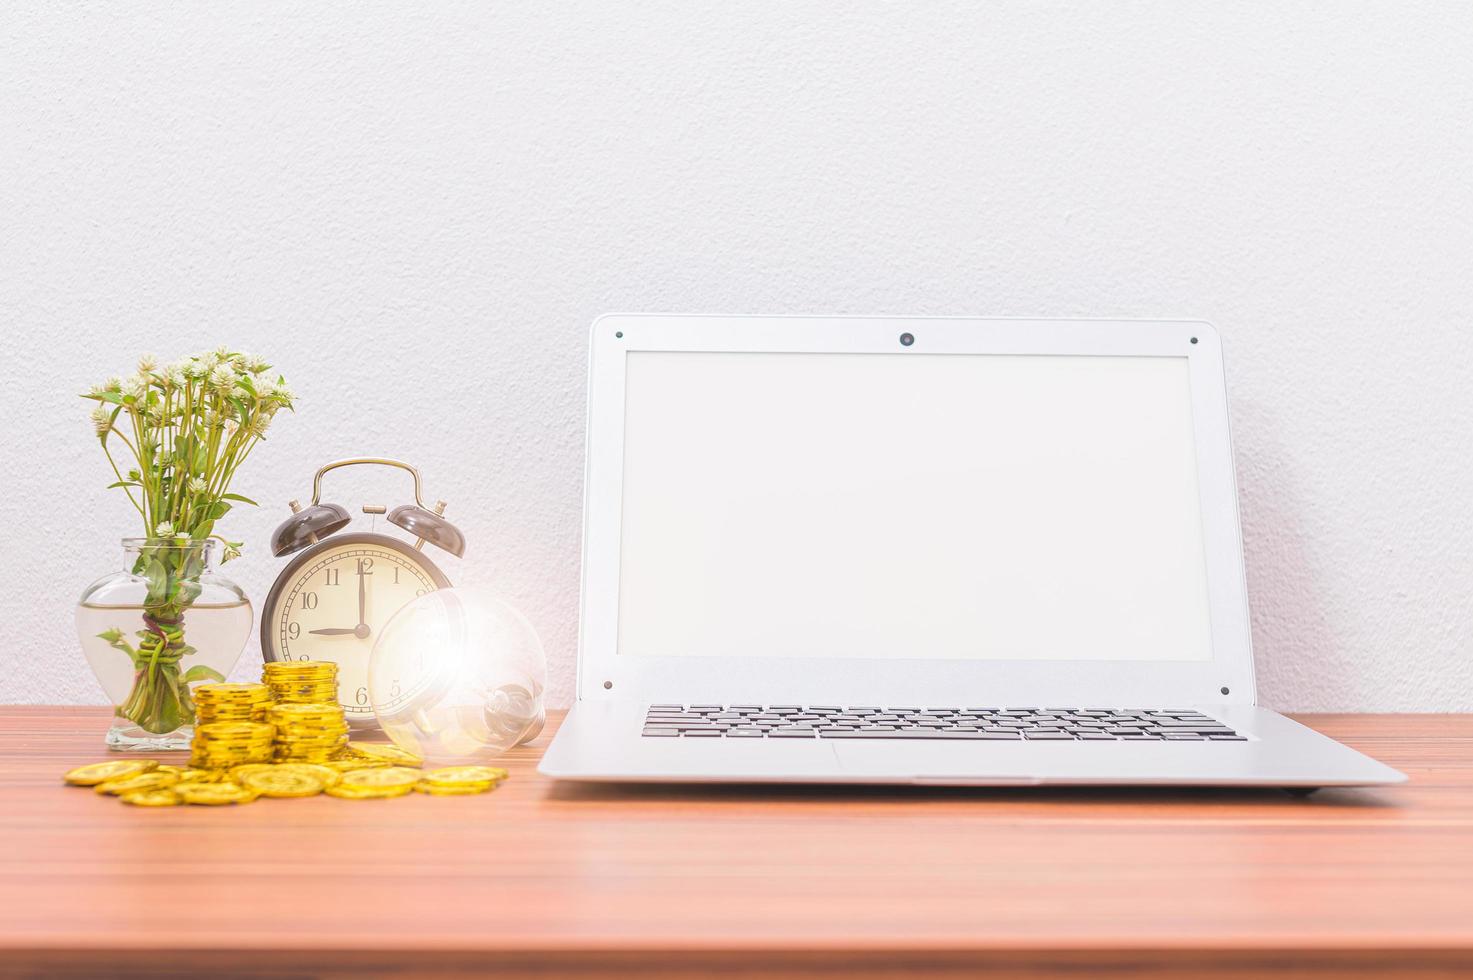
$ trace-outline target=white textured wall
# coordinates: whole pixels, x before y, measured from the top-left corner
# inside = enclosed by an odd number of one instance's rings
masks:
[[[321,461],[367,451],[415,460],[473,548],[453,576],[492,583],[521,605],[545,635],[560,701],[569,699],[575,641],[586,324],[604,310],[1154,316],[1208,317],[1225,334],[1262,694],[1271,705],[1301,709],[1473,709],[1473,7],[1459,3],[844,3],[687,1],[662,3],[502,4],[6,4],[0,11],[0,311],[7,585],[0,596],[3,701],[99,701],[72,635],[72,604],[83,584],[117,562],[116,539],[133,530],[73,394],[149,349],[167,357],[223,341],[271,356],[300,393],[299,415],[281,422],[238,486],[271,505],[233,523],[253,550],[233,571],[259,600],[278,566],[262,542]],[[400,483],[364,476],[336,482],[332,497],[396,501]]]

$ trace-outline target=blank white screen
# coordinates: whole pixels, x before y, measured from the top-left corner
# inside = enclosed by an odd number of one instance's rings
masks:
[[[942,658],[1034,660],[1204,660],[1210,657],[1209,615],[1187,361],[1176,357],[632,352],[627,357],[618,644],[622,655],[760,657]]]

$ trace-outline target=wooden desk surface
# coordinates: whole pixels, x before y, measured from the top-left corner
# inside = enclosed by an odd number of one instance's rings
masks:
[[[1473,971],[1473,716],[1308,716],[1306,722],[1409,773],[1411,783],[1391,789],[1325,791],[1305,800],[1277,791],[601,788],[553,784],[533,772],[546,735],[512,761],[513,778],[493,795],[464,798],[262,800],[246,807],[138,809],[59,783],[65,768],[106,756],[100,751],[105,712],[92,708],[0,707],[0,750],[6,787],[0,825],[0,974],[180,976],[466,976],[489,972],[777,975],[811,971],[837,976],[996,972],[994,976],[1255,975],[1292,966],[1296,976],[1393,972],[1402,976],[1448,976]]]

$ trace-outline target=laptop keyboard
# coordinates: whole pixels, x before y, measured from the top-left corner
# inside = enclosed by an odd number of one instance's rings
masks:
[[[1246,737],[1198,711],[1181,709],[1035,708],[968,708],[864,707],[761,705],[660,704],[649,707],[642,734],[646,737],[717,738],[825,738],[1000,741],[1247,741]]]

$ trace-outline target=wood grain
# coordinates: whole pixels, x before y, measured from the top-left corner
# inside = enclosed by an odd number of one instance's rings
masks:
[[[1410,784],[1388,789],[1324,791],[1304,801],[1278,791],[879,789],[600,788],[553,784],[533,772],[548,735],[514,755],[509,783],[484,797],[265,801],[240,808],[139,810],[59,783],[65,768],[99,758],[106,712],[90,708],[0,707],[0,752],[8,785],[0,818],[0,975],[455,977],[510,974],[911,976],[917,973],[1010,976],[1262,976],[1280,968],[1299,976],[1461,976],[1473,971],[1473,716],[1307,716],[1305,722],[1409,773]]]

